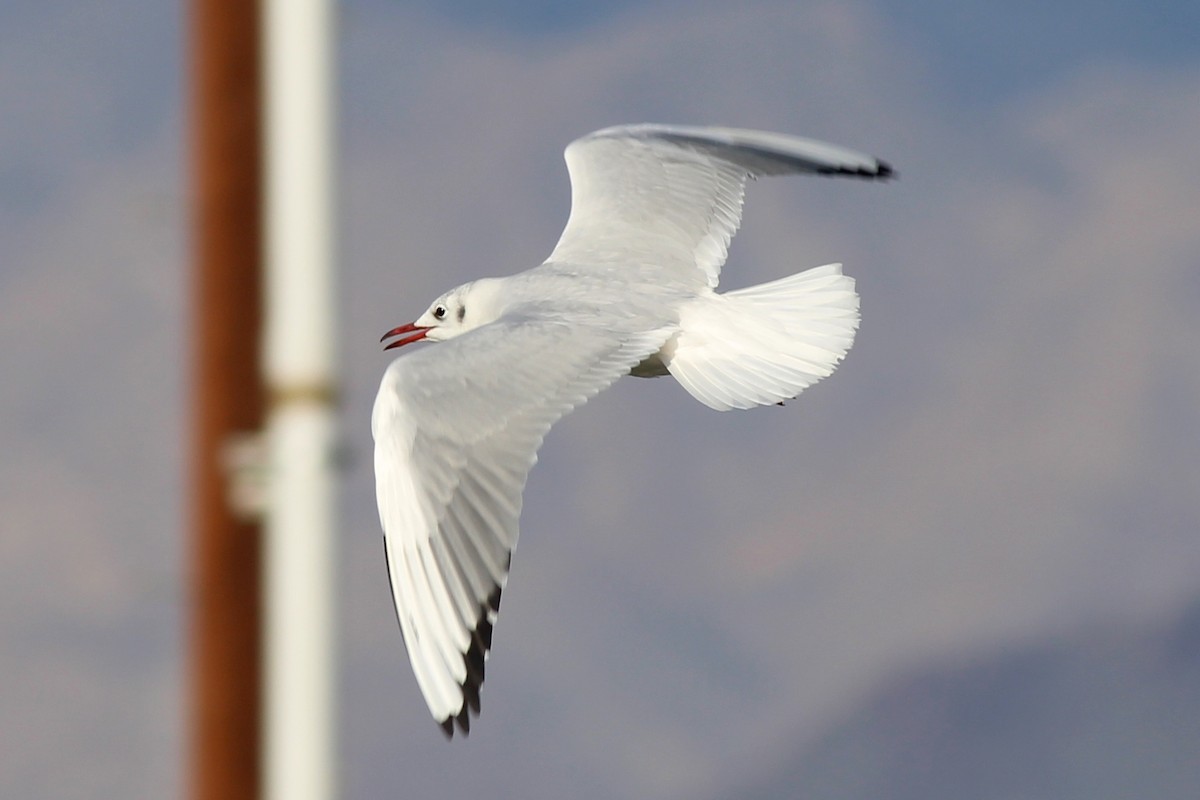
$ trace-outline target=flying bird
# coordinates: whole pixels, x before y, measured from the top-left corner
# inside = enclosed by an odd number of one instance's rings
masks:
[[[644,124],[606,128],[573,141],[564,152],[572,187],[570,216],[561,237],[545,263],[514,276],[475,280],[441,294],[420,317],[383,335],[389,349],[419,341],[441,343],[396,357],[384,374],[372,413],[377,498],[395,610],[415,676],[432,715],[447,736],[469,732],[471,715],[477,715],[493,630],[517,537],[523,489],[544,436],[558,419],[627,373],[644,378],[670,374],[698,401],[718,411],[782,403],[833,372],[851,346],[860,320],[854,282],[835,263],[734,292],[715,292],[730,241],[739,224],[747,178],[797,173],[887,180],[893,169],[879,159],[824,142],[752,130]]]

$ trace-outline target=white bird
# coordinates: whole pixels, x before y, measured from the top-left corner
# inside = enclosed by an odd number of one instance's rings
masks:
[[[386,370],[372,411],[377,497],[395,608],[413,670],[430,711],[448,737],[469,731],[470,711],[476,715],[492,634],[517,535],[523,488],[541,442],[555,421],[627,373],[647,377],[670,374],[699,401],[717,410],[778,404],[832,373],[853,342],[859,319],[854,283],[835,263],[725,295],[714,292],[729,243],[739,224],[746,178],[791,173],[886,179],[893,174],[887,163],[842,147],[780,134],[728,128],[636,125],[606,128],[576,140],[564,151],[572,186],[571,213],[560,239],[545,263],[514,276],[476,280],[443,293],[415,322],[388,331],[389,349],[420,340],[445,343],[398,357]]]

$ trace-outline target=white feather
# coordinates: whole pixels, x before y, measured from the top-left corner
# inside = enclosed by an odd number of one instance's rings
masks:
[[[841,274],[840,264],[830,264],[769,283],[725,294],[703,293],[682,307],[679,332],[664,346],[660,359],[681,385],[703,403],[717,410],[743,409],[788,400],[821,379],[830,375],[849,350],[859,323],[858,300],[853,279]]]

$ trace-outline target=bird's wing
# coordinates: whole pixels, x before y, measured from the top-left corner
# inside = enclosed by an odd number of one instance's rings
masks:
[[[450,737],[456,722],[464,735],[469,729],[469,710],[479,714],[479,692],[501,594],[517,539],[523,487],[545,433],[558,418],[610,384],[662,344],[669,331],[623,336],[599,328],[553,321],[503,318],[461,336],[395,359],[385,374],[372,414],[378,504],[395,607],[413,669],[430,711]]]
[[[548,261],[581,265],[657,265],[662,271],[661,279],[689,286],[716,286],[729,242],[740,224],[744,187],[748,176],[806,173],[883,179],[892,175],[891,167],[878,159],[835,145],[781,134],[728,128],[651,125],[631,125],[603,129],[572,142],[564,151],[572,186],[572,207],[566,227]]]

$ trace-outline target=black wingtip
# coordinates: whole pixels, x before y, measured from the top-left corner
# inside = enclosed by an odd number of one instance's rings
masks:
[[[478,716],[480,712],[480,691],[485,675],[486,658],[491,646],[493,625],[488,616],[498,612],[502,591],[500,587],[496,587],[483,604],[479,605],[479,620],[471,636],[471,643],[464,657],[467,675],[460,685],[464,701],[460,712],[439,722],[439,726],[448,740],[453,740],[456,730],[464,737],[468,736],[470,729],[471,715]]]
[[[450,716],[438,723],[444,735],[448,741],[453,740],[456,729],[464,738],[468,736],[470,731],[470,717],[468,707],[465,703],[461,711],[456,715]]]
[[[817,170],[818,174],[835,177],[853,177],[885,181],[898,177],[898,174],[889,163],[879,159],[875,159],[875,165],[871,167],[830,167]]]
[[[458,727],[464,738],[468,736],[470,731],[470,716],[468,707],[465,703],[459,715],[455,719]]]

